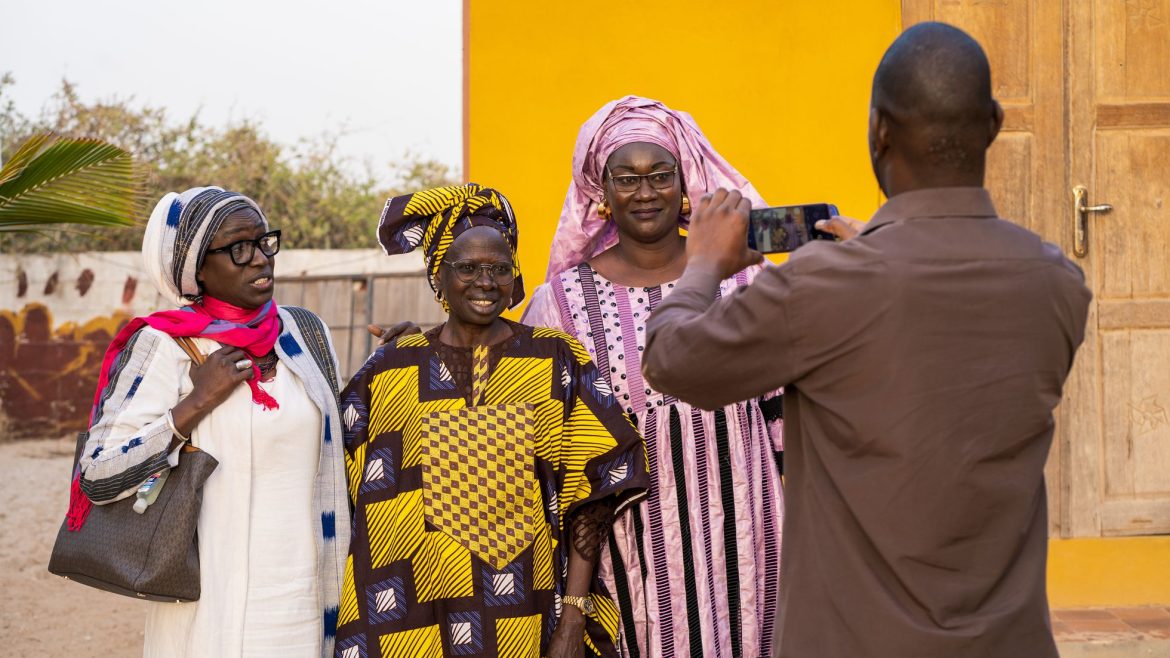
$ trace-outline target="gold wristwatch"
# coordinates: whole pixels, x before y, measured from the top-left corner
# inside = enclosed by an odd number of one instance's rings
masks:
[[[566,596],[561,597],[564,604],[572,605],[580,609],[587,616],[595,613],[596,609],[591,596]]]

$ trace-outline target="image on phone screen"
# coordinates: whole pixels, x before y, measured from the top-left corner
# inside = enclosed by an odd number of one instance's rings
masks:
[[[765,208],[752,210],[750,214],[748,241],[749,247],[763,253],[780,253],[791,252],[813,240],[835,240],[835,235],[814,229],[816,222],[838,214],[836,206],[830,204],[821,203]]]

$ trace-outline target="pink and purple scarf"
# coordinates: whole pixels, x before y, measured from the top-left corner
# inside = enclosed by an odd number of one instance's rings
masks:
[[[210,297],[203,297],[202,303],[134,318],[115,337],[104,356],[90,421],[94,419],[102,392],[107,384],[111,366],[134,334],[145,325],[174,337],[201,337],[242,349],[253,359],[253,377],[248,380],[254,402],[267,409],[279,408],[278,402],[259,386],[260,372],[255,360],[268,354],[272,350],[281,328],[275,302],[271,300],[259,309],[246,310]]]

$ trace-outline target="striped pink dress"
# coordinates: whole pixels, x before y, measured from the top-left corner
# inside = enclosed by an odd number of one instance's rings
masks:
[[[749,400],[710,413],[648,388],[641,375],[641,355],[645,342],[645,321],[652,310],[673,288],[673,283],[647,287],[616,286],[584,264],[566,271],[536,290],[522,320],[526,324],[559,328],[577,337],[589,350],[597,366],[644,436],[653,484],[647,498],[619,517],[600,561],[602,579],[618,602],[621,615],[620,649],[630,657],[755,657],[771,655],[771,637],[777,605],[783,503],[777,453],[781,448],[778,396]],[[749,281],[759,268],[751,268],[722,283],[720,294],[727,294]]]

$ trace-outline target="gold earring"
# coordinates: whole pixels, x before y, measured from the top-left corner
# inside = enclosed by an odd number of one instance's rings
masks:
[[[691,205],[688,197],[684,193],[682,200],[680,211],[680,215],[689,215],[691,212]]]
[[[612,217],[612,211],[604,199],[598,206],[596,211],[599,217],[603,219],[608,220]]]

